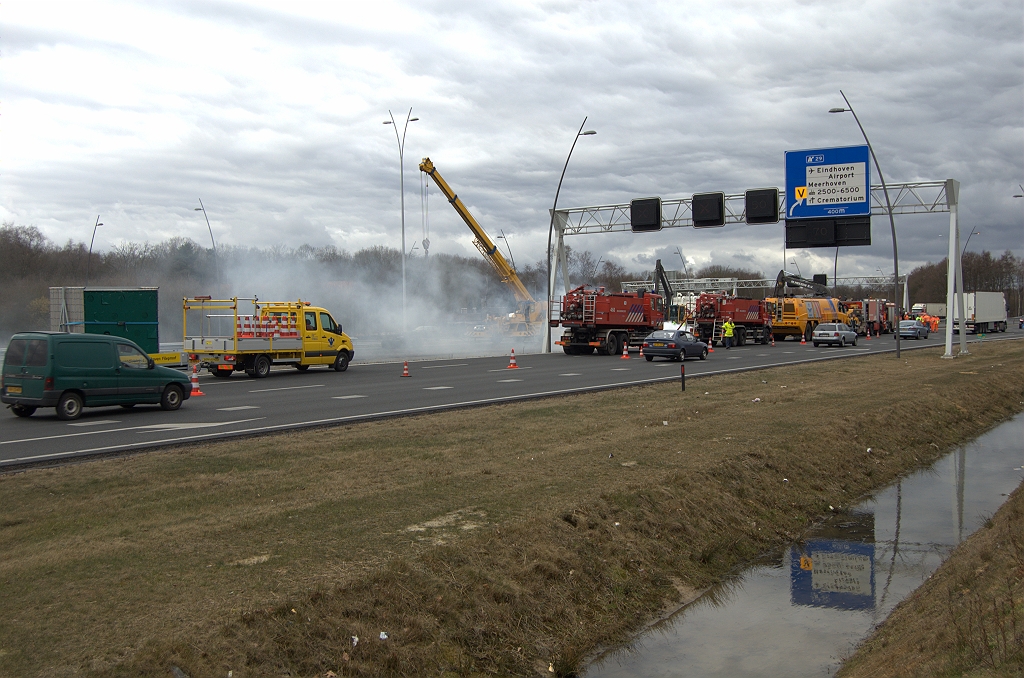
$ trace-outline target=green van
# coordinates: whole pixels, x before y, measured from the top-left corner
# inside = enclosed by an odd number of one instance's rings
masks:
[[[26,332],[13,335],[6,353],[0,383],[0,399],[19,417],[29,417],[40,407],[55,407],[59,419],[72,420],[80,417],[83,407],[119,405],[126,408],[142,403],[160,404],[164,410],[177,410],[191,392],[189,379],[184,373],[154,364],[153,360],[135,343],[127,339],[110,335],[46,332]]]

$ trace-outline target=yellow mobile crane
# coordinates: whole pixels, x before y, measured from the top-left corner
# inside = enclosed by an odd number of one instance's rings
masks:
[[[528,291],[512,267],[498,250],[496,246],[462,202],[437,171],[430,158],[424,158],[419,166],[420,170],[431,177],[448,201],[469,227],[474,236],[474,244],[495,269],[503,282],[509,287],[517,302],[516,311],[502,318],[500,324],[500,330],[505,336],[524,337],[535,336],[545,323],[544,310]]]

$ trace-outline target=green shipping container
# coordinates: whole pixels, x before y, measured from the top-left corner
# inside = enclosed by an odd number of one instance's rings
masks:
[[[158,288],[133,288],[127,289],[105,288],[51,288],[51,325],[53,329],[66,331],[105,334],[127,338],[135,342],[148,353],[159,353]]]

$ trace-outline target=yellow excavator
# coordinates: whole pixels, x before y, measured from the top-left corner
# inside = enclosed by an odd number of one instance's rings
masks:
[[[469,227],[474,236],[474,245],[493,266],[503,282],[508,286],[516,300],[517,304],[515,312],[499,318],[499,329],[502,335],[514,337],[535,337],[543,327],[546,320],[543,306],[535,300],[494,243],[439,173],[429,158],[424,158],[418,168],[432,178],[442,193]]]

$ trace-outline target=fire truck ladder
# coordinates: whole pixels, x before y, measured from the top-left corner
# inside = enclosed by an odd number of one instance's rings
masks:
[[[596,295],[585,295],[583,297],[583,322],[584,324],[596,322]]]

